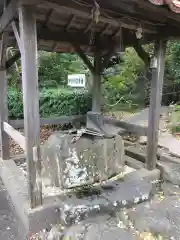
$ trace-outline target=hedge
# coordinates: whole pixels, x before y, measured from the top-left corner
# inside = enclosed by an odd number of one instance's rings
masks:
[[[85,114],[91,109],[92,101],[90,94],[89,94],[85,91],[79,91],[63,89],[47,89],[40,92],[40,116],[43,117],[51,117],[55,116],[56,117],[64,115],[72,115]],[[8,91],[8,100],[9,118],[12,119],[22,119],[23,117],[23,108],[22,93],[11,87]]]

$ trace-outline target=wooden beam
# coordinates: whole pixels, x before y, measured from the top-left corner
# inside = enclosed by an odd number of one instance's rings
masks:
[[[5,64],[6,69],[7,69],[13,65],[20,57],[21,55],[20,51],[17,51],[14,56],[6,61],[6,66]]]
[[[114,55],[115,51],[116,50],[110,50],[103,58],[102,66],[101,69],[102,71],[107,68],[108,68],[108,66],[110,62],[112,56]]]
[[[0,46],[0,68],[4,69],[3,68],[5,67],[4,64],[6,60],[6,54],[4,52],[6,48],[7,50],[7,33],[3,33],[1,37]]]
[[[0,34],[5,30],[8,25],[12,22],[17,12],[18,6],[18,0],[11,0],[7,7],[6,6],[5,10],[0,19]]]
[[[100,36],[103,36],[110,26],[108,23],[107,23],[103,30],[101,31]]]
[[[6,32],[5,34],[4,32],[3,37],[0,43],[1,47],[1,56],[0,75],[0,142],[1,154],[1,158],[4,160],[8,160],[9,158],[9,138],[5,131],[4,130],[3,123],[4,121],[8,121],[8,104],[7,89],[8,91],[7,83],[7,79],[5,66],[6,56],[6,42],[7,44],[6,37]],[[4,41],[3,43],[1,42]]]
[[[68,31],[71,25],[75,19],[76,17],[74,14],[70,19],[66,27],[65,26],[66,31]]]
[[[65,43],[69,42],[71,45],[74,44],[81,46],[91,47],[93,50],[96,46],[90,46],[89,44],[90,38],[90,34],[84,34],[80,29],[76,32],[68,32],[63,29],[62,29],[58,31],[53,31],[47,28],[41,28],[40,26],[37,33],[39,41],[40,40],[50,41],[57,42],[57,44]],[[116,37],[115,34],[111,36],[105,35],[100,40],[98,44],[98,48],[103,51],[105,50],[103,49],[108,49],[116,45],[117,47],[117,35]],[[128,46],[133,44],[135,35],[133,35],[130,31],[126,32],[128,31],[124,32],[124,43],[128,45]],[[148,36],[149,43],[153,39]],[[147,41],[147,39],[143,38],[143,43]]]
[[[101,71],[102,71],[107,68],[108,68],[108,66],[113,55],[116,53],[117,45],[116,40],[113,45],[112,43],[111,46],[110,45],[109,50],[106,55],[103,56],[103,59],[101,67]]]
[[[55,41],[52,47],[52,52],[56,52],[57,44]]]
[[[93,65],[86,55],[81,48],[81,47],[76,44],[72,44],[74,47],[76,52],[83,61],[84,63],[88,68],[91,72],[93,74],[95,73],[95,69]]]
[[[165,42],[164,40],[160,40],[156,42],[155,48],[155,50],[156,48],[154,65],[152,69],[151,93],[150,102],[149,112],[148,127],[148,133],[147,154],[147,166],[149,170],[152,170],[156,168],[157,154],[158,141],[159,129],[160,112],[161,108],[162,92],[164,77],[164,72],[165,50]]]
[[[37,42],[36,25],[35,12],[33,6],[20,6],[19,11],[20,33],[21,39],[22,53],[22,57],[21,61],[22,65],[22,80],[23,92],[24,114],[24,124],[26,143],[26,158],[28,170],[28,186],[30,201],[31,208],[35,207],[42,204],[42,184],[40,175],[41,171],[40,141],[40,129],[39,106],[38,76],[37,48]]]
[[[138,40],[137,39],[133,45],[133,47],[140,58],[142,59],[148,69],[150,66],[150,57],[148,53],[146,52],[142,46],[140,41]]]
[[[79,7],[79,9],[76,3],[76,8],[74,5],[73,7],[60,5],[56,3],[54,3],[47,1],[41,1],[41,3],[46,5],[48,7],[54,9],[58,12],[60,13],[64,12],[78,16],[84,18],[88,19],[92,19],[92,15],[91,12],[92,8],[86,7]],[[133,20],[126,18],[125,20],[123,17],[116,20],[116,19],[109,17],[105,17],[101,15],[98,19],[100,20],[98,21],[104,23],[108,23],[111,25],[115,27],[117,27],[121,25],[124,29],[125,28],[131,29],[136,31],[139,26],[139,22],[135,23]],[[143,24],[144,29],[143,30],[144,32],[151,33],[156,33],[157,31],[156,27],[149,24]]]
[[[111,39],[114,40],[110,46],[108,51],[106,55],[105,55],[103,60],[101,69],[102,71],[107,68],[113,55],[114,55],[118,47],[119,42],[118,44],[117,39],[117,35],[122,34],[123,36],[119,36],[121,37],[125,37],[124,36],[124,32],[123,34],[122,29],[121,27],[117,27],[119,28],[111,35]]]
[[[89,41],[90,37],[89,34],[83,34],[82,31],[72,32],[68,32],[63,29],[64,30],[54,31],[50,30],[46,28],[40,28],[37,33],[38,37],[39,40],[52,41],[58,42],[60,43],[65,42],[65,43],[69,42],[74,48],[79,49],[78,45],[79,46],[85,46],[89,45]],[[103,49],[108,47],[109,45],[109,36],[104,36],[101,40],[100,45],[100,49]]]
[[[0,70],[0,142],[1,154],[1,158],[4,160],[8,160],[9,158],[9,138],[7,134],[4,130],[3,123],[4,121],[8,121],[8,116],[7,99],[7,83],[6,70]]]
[[[95,22],[91,19],[88,24],[84,32],[85,35],[89,30],[90,30],[94,23]]]
[[[25,150],[25,137],[18,131],[14,129],[11,125],[6,122],[3,123],[4,130],[15,142],[19,144],[22,149]]]
[[[15,21],[12,21],[11,25],[16,39],[19,50],[21,51],[21,42],[19,34]]]
[[[51,17],[53,13],[53,9],[50,9],[48,12],[47,16],[46,14],[46,19],[44,25],[45,28],[48,24],[49,22],[49,20]]]
[[[96,51],[95,54],[94,59],[94,63],[95,73],[93,75],[93,79],[92,96],[92,111],[95,112],[100,113],[101,111],[101,97],[102,99],[101,90],[101,77],[102,79],[101,72],[101,56],[99,51]]]

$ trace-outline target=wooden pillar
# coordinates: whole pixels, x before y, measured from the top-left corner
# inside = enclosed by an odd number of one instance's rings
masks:
[[[147,166],[148,170],[152,170],[156,168],[157,151],[158,143],[159,125],[161,106],[162,94],[164,75],[164,69],[165,51],[165,47],[166,45],[164,40],[158,40],[155,45],[155,56],[152,68],[152,77],[151,86],[150,105],[149,109],[148,130],[148,134],[147,155]]]
[[[36,28],[35,9],[31,6],[21,6],[19,9],[20,35],[21,47],[21,53],[22,75],[23,96],[24,110],[24,126],[26,142],[26,158],[28,170],[28,183],[30,202],[32,208],[42,204],[42,194],[41,171],[40,146],[40,129],[39,106],[38,76],[37,50],[37,35]]]
[[[93,75],[93,80],[92,97],[92,111],[98,113],[102,112],[101,111],[101,79],[101,59],[100,52],[95,52],[94,61],[94,67],[95,71]]]
[[[2,39],[0,42],[1,48],[1,57],[0,76],[0,140],[1,158],[4,160],[8,160],[9,158],[9,137],[4,130],[3,123],[4,121],[8,122],[8,113],[7,90],[8,92],[7,81],[6,70],[5,66],[6,60],[6,52],[5,35],[7,34],[3,34]]]

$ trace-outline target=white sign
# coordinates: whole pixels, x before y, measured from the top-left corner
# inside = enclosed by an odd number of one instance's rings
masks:
[[[68,75],[68,86],[75,87],[85,87],[86,85],[86,78],[85,74],[71,74],[73,75]]]

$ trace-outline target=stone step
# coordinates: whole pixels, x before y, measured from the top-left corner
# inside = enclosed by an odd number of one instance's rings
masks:
[[[135,231],[136,230],[130,229],[126,229],[122,224],[121,226],[122,223],[118,217],[114,217],[107,215],[103,215],[105,216],[101,216],[84,221],[77,225],[75,225],[67,229],[62,235],[63,235],[61,239],[64,240],[68,239],[79,240],[110,240],[108,239],[115,240],[136,240],[138,236]]]
[[[150,172],[145,169],[142,169],[125,175],[123,178],[115,181],[104,184],[100,187],[94,187],[87,189],[83,188],[62,196],[58,196],[58,204],[60,207],[60,220],[61,224],[69,226],[79,222],[86,219],[99,215],[112,213],[124,208],[128,208],[145,201],[151,198],[156,191],[156,187],[154,185],[151,181],[159,179],[160,174],[158,170],[154,173]]]
[[[133,223],[134,227],[140,232],[150,232],[154,235],[156,235],[156,238],[151,238],[153,239],[159,239],[168,240],[172,239],[176,240],[180,239],[180,206],[179,195],[177,196],[170,196],[166,198],[157,200],[154,200],[148,203],[144,204],[137,205],[135,209],[129,209],[127,212],[129,220]]]
[[[124,157],[125,164],[130,167],[136,169],[138,169],[145,168],[145,164],[144,163],[133,158],[126,155]]]

